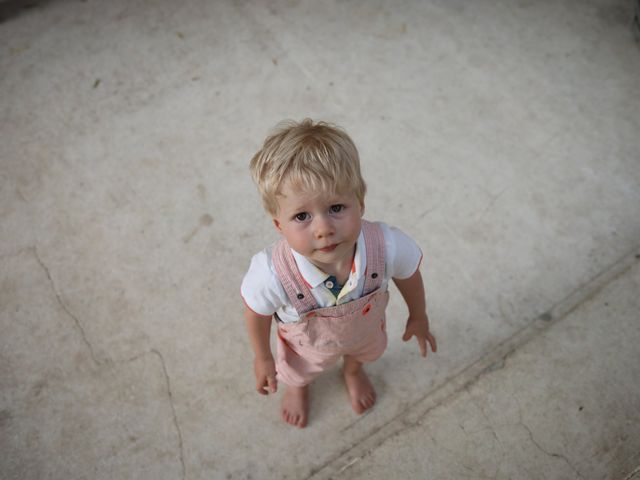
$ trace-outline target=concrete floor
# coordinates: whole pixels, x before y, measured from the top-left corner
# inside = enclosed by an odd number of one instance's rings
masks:
[[[30,7],[4,9],[0,32],[0,121],[0,479],[163,479],[378,478],[640,479],[640,297],[640,50],[631,30],[633,1],[328,1],[50,1]],[[359,147],[368,184],[367,218],[388,221],[412,235],[422,245],[430,314],[440,350],[424,362],[415,345],[400,342],[406,311],[396,290],[388,310],[390,345],[383,358],[368,368],[380,395],[376,409],[359,418],[351,411],[337,370],[320,378],[313,386],[310,425],[304,432],[287,427],[278,417],[279,394],[267,399],[254,393],[251,352],[244,329],[239,285],[252,254],[276,237],[248,175],[247,163],[271,127],[280,120],[307,116],[344,125]]]

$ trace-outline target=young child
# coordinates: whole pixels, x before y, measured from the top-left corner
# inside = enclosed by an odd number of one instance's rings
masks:
[[[375,391],[362,365],[380,358],[386,346],[385,309],[388,301],[387,282],[392,278],[407,304],[409,313],[403,340],[416,336],[423,357],[427,356],[427,345],[436,352],[436,340],[429,330],[423,283],[419,268],[422,257],[421,251],[411,239],[399,230],[380,223],[371,223],[362,219],[366,186],[360,172],[359,157],[355,145],[345,132],[335,126],[307,119],[299,123],[287,123],[265,140],[263,147],[251,160],[250,169],[266,210],[282,237],[280,241],[255,255],[241,286],[247,328],[255,356],[254,365],[257,391],[261,394],[276,393],[278,380],[286,384],[281,410],[283,419],[289,424],[303,428],[307,423],[309,407],[308,386],[317,375],[333,366],[343,356],[343,374],[353,410],[359,414],[372,407],[376,399]],[[270,346],[272,317],[277,322],[277,353],[275,361]]]

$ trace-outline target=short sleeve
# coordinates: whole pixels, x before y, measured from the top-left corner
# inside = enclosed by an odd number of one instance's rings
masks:
[[[388,278],[392,278],[405,279],[411,277],[419,268],[423,255],[421,250],[413,239],[397,228],[380,223],[382,228],[385,240],[385,252],[387,272],[386,274]]]
[[[285,304],[284,299],[286,294],[275,273],[272,268],[271,257],[271,248],[268,248],[253,256],[249,269],[245,275],[241,285],[241,295],[246,305],[257,314],[267,316],[272,315]]]

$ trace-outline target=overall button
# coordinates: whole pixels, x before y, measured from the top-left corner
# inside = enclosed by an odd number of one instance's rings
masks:
[[[325,282],[325,286],[330,289],[332,289],[334,287],[334,283],[332,281],[328,280]]]

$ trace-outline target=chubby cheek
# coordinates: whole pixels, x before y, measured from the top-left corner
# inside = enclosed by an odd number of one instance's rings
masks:
[[[310,243],[305,234],[304,229],[297,225],[289,228],[284,231],[285,237],[290,245],[295,249],[300,252],[307,250],[309,247],[309,243]]]
[[[351,219],[354,221],[350,222],[350,227],[349,229],[350,233],[350,237],[353,239],[357,239],[359,235],[361,230],[361,226],[362,226],[360,217],[355,217],[357,218]]]

